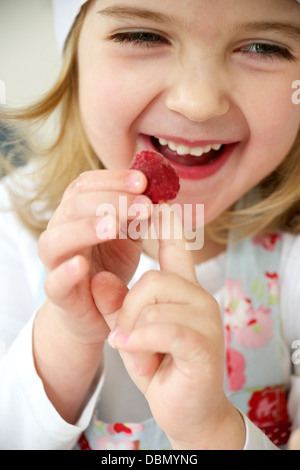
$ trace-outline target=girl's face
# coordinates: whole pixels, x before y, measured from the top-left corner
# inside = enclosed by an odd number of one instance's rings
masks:
[[[205,223],[213,220],[279,165],[292,146],[300,126],[300,106],[292,103],[293,82],[300,79],[300,7],[295,0],[137,0],[99,0],[92,2],[82,29],[79,45],[79,95],[83,124],[90,142],[104,165],[110,169],[128,168],[134,155],[144,149],[156,150],[166,156],[177,169],[181,180],[181,190],[175,202],[183,204],[205,204]]]

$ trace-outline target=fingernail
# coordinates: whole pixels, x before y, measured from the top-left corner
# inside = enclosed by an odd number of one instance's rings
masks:
[[[135,171],[131,171],[129,175],[126,178],[126,183],[130,190],[138,190],[143,186],[144,182],[142,175],[139,172]]]
[[[115,328],[109,335],[108,338],[108,342],[111,347],[117,349],[115,348],[120,347],[123,345],[125,345],[129,338],[129,334],[122,334],[119,328]]]

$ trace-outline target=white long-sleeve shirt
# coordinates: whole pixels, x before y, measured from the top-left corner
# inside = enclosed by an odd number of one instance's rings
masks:
[[[55,409],[45,393],[42,382],[35,370],[32,348],[32,328],[39,301],[39,294],[43,280],[43,267],[37,256],[37,241],[21,223],[14,212],[1,211],[3,207],[10,209],[8,193],[2,181],[0,186],[0,350],[0,449],[44,449],[72,449],[81,433],[89,424],[98,399],[109,420],[133,422],[147,418],[150,412],[144,398],[132,383],[125,370],[117,352],[107,349],[107,357],[106,372],[76,425],[71,425],[64,421]],[[280,296],[280,302],[284,305],[282,323],[287,350],[289,352],[294,340],[300,340],[300,237],[285,234],[283,238],[283,250],[279,273],[282,280]],[[225,253],[197,267],[197,274],[200,284],[221,302],[225,271]],[[300,426],[300,368],[296,365],[292,375],[287,362],[286,374],[290,376],[289,412],[294,427]],[[245,449],[270,449],[275,448],[260,430],[244,416],[247,434]],[[112,378],[112,370],[114,375],[124,380],[122,400],[112,403],[112,390],[110,386]],[[143,255],[141,262],[132,282],[148,269],[158,269],[157,262]],[[129,396],[124,397],[124,391]]]

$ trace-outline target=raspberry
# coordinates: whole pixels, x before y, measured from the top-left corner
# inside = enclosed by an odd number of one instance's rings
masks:
[[[177,172],[167,159],[157,153],[150,151],[142,151],[140,154],[136,155],[130,167],[130,169],[138,170],[144,173],[148,180],[148,184],[144,194],[151,199],[154,204],[162,201],[166,202],[175,198],[179,192],[180,186],[179,178]]]

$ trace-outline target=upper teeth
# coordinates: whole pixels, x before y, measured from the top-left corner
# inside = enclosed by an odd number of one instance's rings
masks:
[[[206,153],[210,152],[212,150],[219,151],[222,145],[220,144],[209,145],[205,146],[191,147],[185,146],[187,145],[177,144],[172,141],[167,141],[166,139],[160,138],[158,139],[159,143],[164,146],[168,146],[171,150],[176,151],[178,155],[190,155],[194,156],[199,157]]]

